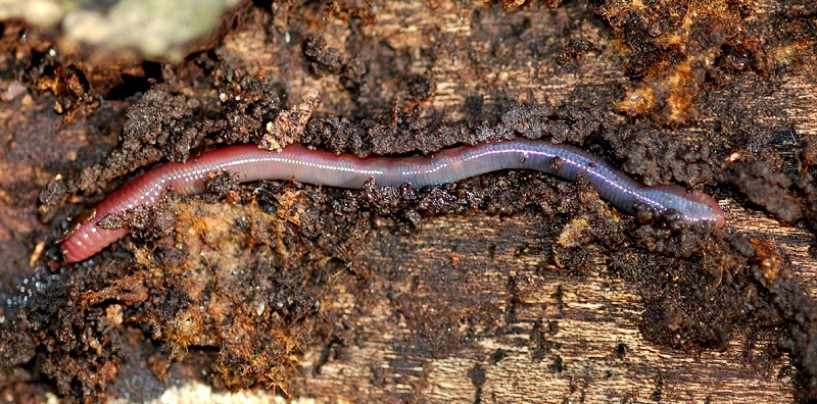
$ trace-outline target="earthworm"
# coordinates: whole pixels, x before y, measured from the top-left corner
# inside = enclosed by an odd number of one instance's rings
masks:
[[[136,207],[154,204],[170,186],[181,195],[202,192],[209,174],[221,171],[237,174],[241,183],[265,179],[291,180],[312,184],[355,189],[363,187],[366,182],[372,180],[376,186],[398,186],[406,183],[416,188],[452,182],[494,171],[509,169],[527,169],[545,172],[573,182],[579,175],[589,182],[602,198],[626,213],[633,214],[641,206],[652,208],[658,215],[675,211],[683,221],[691,224],[706,222],[720,228],[726,223],[723,211],[713,198],[701,192],[690,192],[679,186],[643,186],[598,157],[572,146],[544,141],[515,140],[454,148],[430,156],[361,158],[348,154],[337,155],[329,152],[312,150],[299,145],[291,145],[278,152],[263,150],[254,145],[236,145],[208,151],[185,163],[166,163],[148,171],[98,204],[84,220],[75,222],[75,230],[61,245],[65,261],[71,263],[87,259],[128,233],[128,228],[104,229],[97,224],[109,214],[117,214]]]

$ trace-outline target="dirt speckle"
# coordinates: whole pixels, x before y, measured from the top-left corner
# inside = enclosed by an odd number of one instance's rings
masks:
[[[793,182],[781,172],[776,172],[764,162],[753,162],[742,165],[738,164],[731,166],[735,173],[734,184],[747,197],[750,202],[760,205],[766,210],[785,222],[791,223],[802,218],[803,212],[801,208],[802,202],[788,191]]]

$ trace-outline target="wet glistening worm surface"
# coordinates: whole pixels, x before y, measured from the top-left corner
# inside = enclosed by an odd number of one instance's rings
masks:
[[[265,179],[278,180],[292,180],[305,183],[355,189],[361,188],[367,181],[373,180],[376,186],[395,186],[409,184],[416,188],[448,183],[494,171],[509,169],[528,169],[548,173],[574,182],[579,174],[587,180],[603,199],[628,214],[633,214],[638,206],[650,207],[659,215],[675,210],[685,222],[692,224],[706,222],[718,227],[725,225],[725,217],[717,201],[703,192],[689,191],[677,185],[657,186],[644,186],[612,167],[599,157],[569,145],[556,145],[546,141],[515,140],[449,149],[430,156],[361,158],[351,155],[312,150],[299,145],[290,145],[280,152],[263,150],[252,144],[230,146],[205,152],[187,163],[167,163],[150,170],[97,204],[91,213],[61,245],[65,261],[69,263],[81,261],[94,255],[128,233],[128,228],[104,229],[97,224],[109,214],[120,213],[138,206],[153,205],[170,186],[181,195],[202,192],[208,174],[223,171],[237,174],[241,183]]]

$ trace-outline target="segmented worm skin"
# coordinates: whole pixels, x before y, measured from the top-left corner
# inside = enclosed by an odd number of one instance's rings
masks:
[[[345,188],[360,188],[371,179],[377,186],[397,186],[407,183],[416,188],[452,182],[493,171],[509,169],[527,169],[540,171],[573,181],[580,175],[589,182],[602,198],[628,214],[633,214],[637,205],[649,206],[658,214],[675,211],[688,223],[708,222],[720,228],[725,224],[724,214],[716,201],[704,193],[692,192],[675,185],[650,187],[639,184],[598,157],[569,145],[557,145],[543,141],[516,140],[455,148],[429,156],[391,158],[387,157],[361,158],[347,154],[337,155],[329,152],[310,150],[300,145],[290,145],[280,152],[263,150],[254,145],[235,145],[202,153],[198,158],[184,163],[168,163],[151,170],[103,200],[95,208],[95,216],[81,225],[62,244],[65,261],[70,263],[85,260],[127,234],[128,229],[104,229],[96,224],[107,215],[122,212],[138,206],[154,204],[169,186],[182,195],[202,192],[208,174],[221,171],[236,173],[242,183],[264,179],[291,180],[305,183]]]

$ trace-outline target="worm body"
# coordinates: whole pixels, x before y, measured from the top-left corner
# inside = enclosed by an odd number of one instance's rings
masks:
[[[724,226],[725,218],[719,205],[712,197],[700,192],[690,192],[679,186],[645,186],[633,180],[596,156],[574,147],[541,141],[517,140],[448,149],[432,156],[394,158],[384,157],[362,158],[347,154],[337,155],[329,152],[310,150],[300,145],[290,145],[280,152],[263,150],[254,145],[235,145],[202,153],[199,157],[185,163],[166,163],[147,172],[99,203],[94,209],[95,215],[83,223],[61,245],[66,263],[77,262],[91,257],[126,234],[128,229],[104,229],[97,225],[106,215],[120,213],[138,206],[154,204],[169,187],[182,194],[201,193],[208,174],[220,171],[237,173],[242,183],[264,179],[300,181],[304,183],[357,189],[372,179],[377,186],[397,186],[406,183],[416,188],[452,182],[494,171],[509,169],[529,169],[548,173],[573,182],[580,175],[589,182],[602,198],[628,214],[633,214],[639,205],[650,207],[659,215],[674,210],[688,223],[708,222],[718,227]]]

